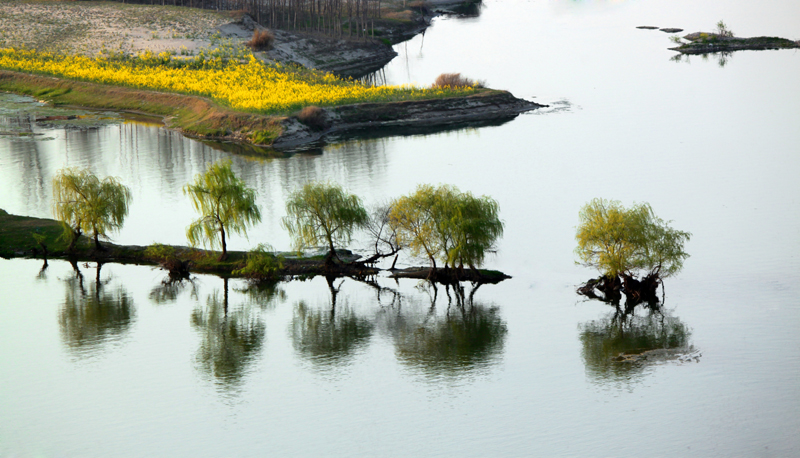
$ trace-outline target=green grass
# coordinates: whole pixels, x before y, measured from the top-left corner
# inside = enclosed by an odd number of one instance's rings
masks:
[[[41,247],[36,238],[40,239],[50,253],[63,252],[69,244],[61,239],[63,229],[60,223],[52,220],[11,215],[4,210],[0,209],[0,257],[13,257],[22,252],[29,252],[34,249],[41,251]],[[84,238],[81,245],[88,246],[90,241]]]

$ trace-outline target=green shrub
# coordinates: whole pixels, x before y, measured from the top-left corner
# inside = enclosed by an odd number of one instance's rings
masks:
[[[281,256],[277,256],[272,253],[272,247],[265,244],[259,244],[257,247],[247,253],[244,267],[233,271],[234,275],[243,276],[250,279],[259,281],[270,280],[274,280],[279,276],[279,272],[283,267],[284,258]]]

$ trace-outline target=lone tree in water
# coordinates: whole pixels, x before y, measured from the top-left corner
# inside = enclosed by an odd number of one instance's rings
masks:
[[[594,287],[603,292],[606,300],[617,303],[621,297],[621,289],[627,295],[626,307],[630,308],[641,302],[655,304],[658,300],[656,293],[659,284],[663,284],[663,279],[677,273],[682,269],[684,260],[690,256],[684,250],[684,243],[690,239],[691,234],[671,228],[666,222],[656,216],[648,203],[636,204],[628,210],[617,201],[594,199],[580,210],[580,222],[576,235],[578,246],[575,251],[585,266],[597,268],[603,276],[590,281],[578,289],[580,293],[593,297]]]
[[[300,249],[311,246],[327,245],[330,250],[325,260],[328,265],[333,264],[333,258],[338,256],[335,251],[335,245],[345,245],[350,243],[354,230],[367,224],[369,217],[360,200],[357,196],[345,192],[338,184],[308,183],[301,189],[291,194],[286,204],[287,216],[283,218],[282,224],[294,240],[296,248]]]
[[[410,247],[413,255],[425,255],[431,261],[431,265],[435,270],[437,258],[444,262],[445,269],[452,267],[462,268],[465,264],[474,269],[483,263],[486,253],[492,249],[496,241],[502,236],[504,227],[498,216],[499,204],[488,196],[476,197],[469,192],[463,193],[453,186],[442,186],[420,185],[413,194],[399,198],[392,203],[390,216],[391,224],[396,229],[402,244]]]
[[[87,169],[67,168],[60,170],[53,179],[53,209],[55,218],[61,221],[64,228],[64,236],[69,242],[68,250],[73,250],[78,239],[84,233],[92,233],[95,245],[98,250],[104,249],[99,242],[99,236],[108,239],[108,233],[120,229],[127,214],[132,197],[129,188],[123,185],[114,177],[106,177],[102,181]]]
[[[193,184],[188,184],[183,188],[184,194],[189,195],[195,209],[203,215],[187,228],[187,238],[192,246],[208,243],[213,249],[221,244],[222,252],[219,259],[221,261],[227,258],[226,233],[234,232],[246,236],[246,228],[261,221],[260,210],[256,203],[256,192],[235,175],[231,168],[231,160],[211,164],[205,174],[198,174]]]

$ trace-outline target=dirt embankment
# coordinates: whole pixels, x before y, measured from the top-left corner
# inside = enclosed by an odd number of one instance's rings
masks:
[[[272,49],[257,53],[262,58],[288,64],[299,64],[306,67],[333,73],[342,77],[360,78],[382,68],[398,55],[390,45],[405,41],[426,30],[434,17],[445,15],[478,15],[480,0],[433,0],[425,2],[409,2],[409,8],[405,7],[406,2],[390,1],[384,16],[371,21],[368,32],[372,36],[364,38],[358,38],[345,36],[335,37],[325,34],[273,29],[274,41]],[[219,26],[215,29],[222,38],[245,41],[251,38],[255,30],[264,28],[255,22],[250,16],[245,15],[236,21]]]
[[[325,35],[292,31],[272,30],[274,41],[270,50],[255,53],[259,58],[289,64],[298,64],[305,67],[333,73],[339,76],[358,78],[382,68],[398,54],[391,47],[380,41],[373,39],[354,39],[343,37],[338,38]],[[242,42],[249,40],[255,31],[265,29],[247,15],[243,15],[239,20],[218,26],[216,30],[221,38]]]
[[[496,124],[513,119],[521,113],[547,106],[517,98],[505,91],[486,91],[471,96],[417,101],[409,101],[382,103],[368,103],[335,107],[325,109],[324,128],[316,130],[301,123],[297,118],[291,117],[283,120],[283,133],[273,144],[273,148],[286,150],[320,142],[328,137],[344,136],[366,131],[377,133],[387,130],[400,130],[406,132],[436,132],[459,126]]]

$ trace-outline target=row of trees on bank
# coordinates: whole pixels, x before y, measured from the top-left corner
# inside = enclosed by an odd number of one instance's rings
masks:
[[[409,248],[412,255],[428,258],[433,268],[439,260],[445,268],[469,266],[473,269],[481,265],[503,232],[498,203],[487,196],[477,197],[451,186],[420,185],[414,193],[393,200],[368,213],[359,197],[348,193],[337,184],[311,182],[291,194],[286,203],[287,214],[281,222],[289,233],[297,250],[320,246],[327,247],[326,265],[342,264],[335,249],[348,246],[357,230],[362,230],[371,236],[375,252],[365,263],[372,263],[382,258],[395,255],[403,248]],[[227,258],[227,241],[231,232],[247,236],[247,229],[261,220],[261,213],[256,201],[256,192],[234,174],[230,161],[221,161],[210,165],[205,173],[200,174],[182,189],[201,216],[187,227],[187,239],[191,245],[221,248],[220,261]],[[88,171],[71,168],[60,171],[54,179],[54,215],[62,222],[72,250],[81,234],[92,234],[97,249],[103,249],[98,238],[108,238],[109,233],[121,228],[131,201],[131,191],[114,178],[99,179]]]
[[[467,266],[474,269],[481,265],[503,233],[504,225],[499,218],[499,204],[488,196],[478,197],[448,185],[421,185],[412,193],[392,200],[368,213],[359,197],[349,193],[336,184],[311,182],[291,194],[288,199],[282,225],[289,233],[297,250],[321,246],[327,247],[326,265],[344,264],[337,254],[337,249],[349,245],[356,231],[365,231],[371,239],[375,253],[361,263],[369,264],[387,256],[396,256],[401,249],[408,249],[411,255],[427,258],[434,271],[439,261],[445,270]],[[671,227],[645,203],[626,208],[616,201],[594,199],[581,208],[576,236],[578,244],[576,253],[584,265],[596,268],[602,276],[585,283],[578,292],[618,304],[622,294],[626,295],[626,306],[632,307],[641,302],[658,303],[656,291],[666,278],[679,272],[688,256],[683,247],[692,234]],[[187,238],[191,244],[221,248],[220,261],[227,257],[227,238],[231,232],[247,236],[247,229],[261,220],[261,213],[256,201],[256,193],[233,173],[230,160],[212,164],[183,189],[201,216],[187,227]],[[99,179],[87,170],[63,169],[54,178],[54,214],[63,222],[65,238],[70,241],[70,250],[82,234],[92,234],[96,249],[102,249],[98,239],[121,227],[131,201],[131,191],[114,178]],[[267,251],[260,245],[251,254],[265,256]],[[597,297],[596,289],[604,294]]]
[[[182,6],[229,11],[243,11],[248,13],[259,23],[268,27],[284,29],[322,32],[338,36],[367,36],[367,29],[372,29],[374,19],[381,17],[381,0],[117,0],[126,3],[154,4]]]

